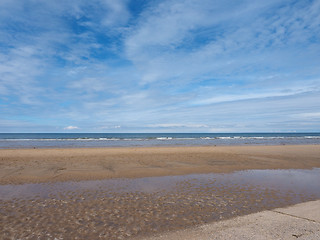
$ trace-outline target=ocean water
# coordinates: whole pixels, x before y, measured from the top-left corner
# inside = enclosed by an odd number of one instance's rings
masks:
[[[157,146],[203,146],[226,145],[267,145],[300,144],[320,144],[320,133],[0,133],[0,149],[27,148],[70,148],[93,147],[134,147]]]

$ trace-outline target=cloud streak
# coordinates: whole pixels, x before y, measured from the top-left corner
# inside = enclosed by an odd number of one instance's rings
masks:
[[[317,115],[319,111],[320,71],[318,66],[320,47],[320,2],[315,0],[301,1],[287,0],[283,1],[275,0],[260,2],[246,1],[224,1],[205,0],[200,2],[195,0],[135,1],[124,0],[118,1],[105,0],[83,1],[49,1],[27,0],[22,2],[14,0],[0,2],[0,121],[0,131],[14,131],[14,125],[8,125],[8,121],[21,122],[20,131],[46,131],[63,131],[71,123],[79,127],[74,131],[120,131],[124,132],[151,131],[238,131],[320,131]]]

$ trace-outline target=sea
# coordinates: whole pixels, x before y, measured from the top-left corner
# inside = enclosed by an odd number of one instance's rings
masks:
[[[164,146],[217,146],[240,145],[287,145],[320,144],[320,133],[0,133],[0,149],[39,148],[88,148],[111,147],[141,147]]]

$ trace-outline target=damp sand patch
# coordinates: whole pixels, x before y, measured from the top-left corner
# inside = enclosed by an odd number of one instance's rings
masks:
[[[31,239],[39,237],[49,239],[73,239],[80,238],[95,239],[99,238],[116,239],[125,239],[131,237],[146,236],[165,231],[181,229],[209,222],[223,220],[237,216],[290,205],[311,200],[320,199],[320,168],[309,170],[250,170],[221,174],[195,174],[178,176],[153,177],[130,179],[111,179],[103,180],[12,185],[0,185],[0,195],[1,213],[0,217],[1,227],[0,234],[1,238]]]

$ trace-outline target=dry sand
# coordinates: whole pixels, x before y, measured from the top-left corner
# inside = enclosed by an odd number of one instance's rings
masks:
[[[255,169],[303,169],[316,167],[320,167],[320,145],[282,145],[280,146],[230,146],[180,147],[117,148],[94,148],[72,149],[10,149],[0,150],[0,184],[13,184],[76,180],[89,180],[124,177],[130,178],[156,176],[177,175],[196,173],[213,173],[230,172],[238,170]]]

